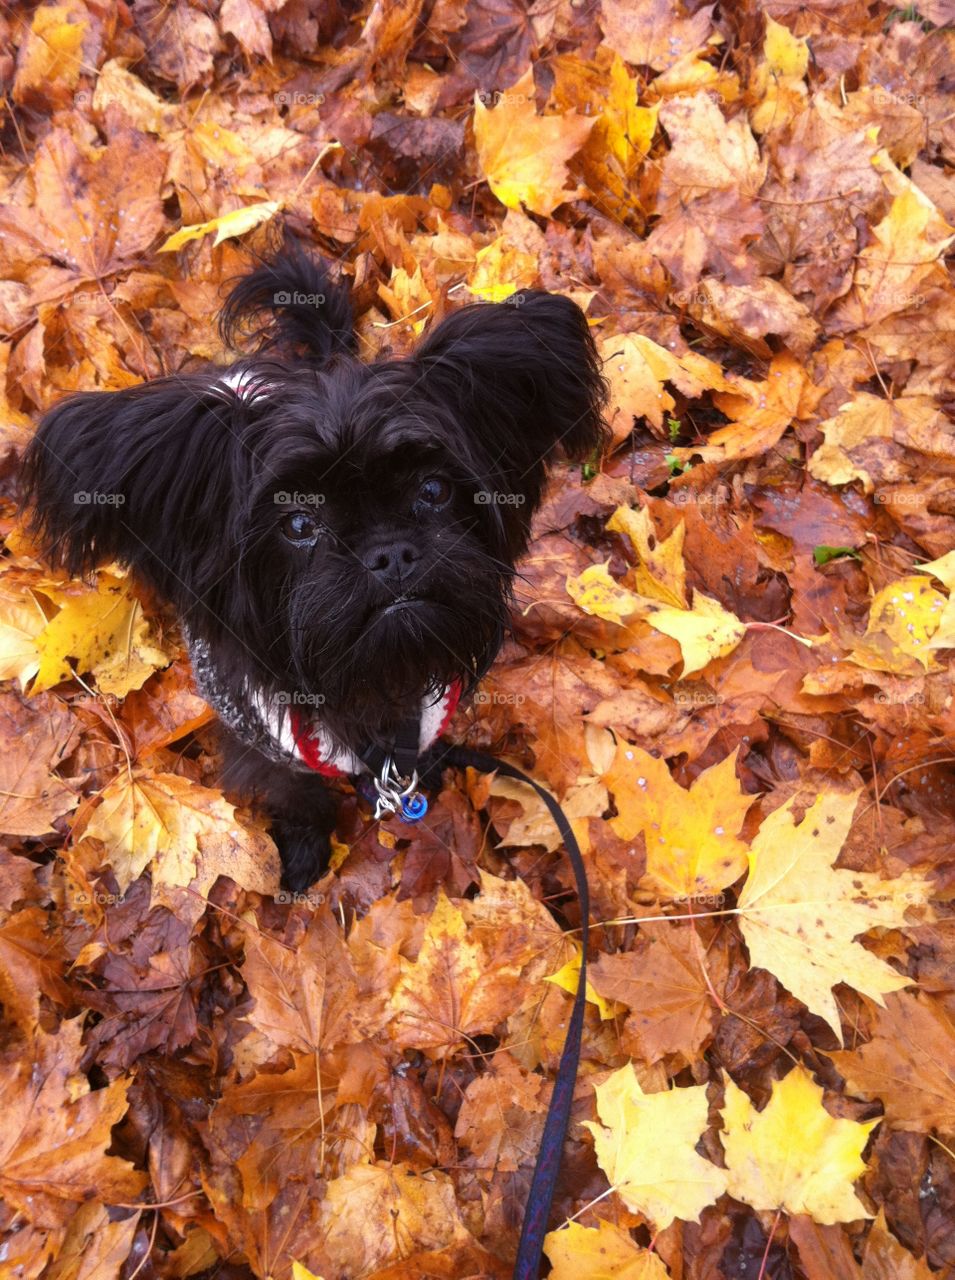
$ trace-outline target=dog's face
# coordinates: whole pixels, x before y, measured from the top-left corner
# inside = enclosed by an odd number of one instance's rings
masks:
[[[601,440],[600,405],[605,392],[592,342],[580,310],[566,299],[532,291],[515,304],[469,306],[448,319],[407,359],[365,365],[346,353],[327,360],[261,357],[241,361],[225,379],[222,371],[165,378],[126,391],[74,395],[46,415],[24,462],[24,492],[47,557],[76,573],[113,558],[130,565],[173,605],[214,652],[220,669],[282,701],[316,701],[331,730],[350,745],[385,735],[433,688],[474,679],[494,656],[505,620],[515,561],[526,546],[531,517],[540,500],[548,466],[559,448],[576,458],[588,457]]]

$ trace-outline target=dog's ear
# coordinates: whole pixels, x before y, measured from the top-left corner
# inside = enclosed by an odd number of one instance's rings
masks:
[[[520,475],[551,460],[559,448],[569,459],[586,460],[605,443],[606,431],[601,415],[608,393],[596,348],[583,313],[571,299],[537,290],[525,290],[498,304],[474,304],[457,311],[437,327],[419,346],[413,358],[421,369],[423,389],[451,405],[465,427],[478,437],[495,465]]]
[[[125,563],[180,609],[187,609],[221,569],[222,553],[246,451],[242,446],[243,418],[252,411],[248,396],[206,375],[171,376],[116,392],[81,392],[67,397],[44,415],[24,456],[20,477],[21,506],[40,549],[50,563],[76,576],[113,559]]]
[[[268,252],[255,269],[241,277],[229,293],[219,318],[220,335],[227,347],[270,353],[321,368],[338,356],[354,355],[357,347],[350,295],[345,285],[334,280],[327,263],[304,248],[293,236],[287,234],[282,244]]]

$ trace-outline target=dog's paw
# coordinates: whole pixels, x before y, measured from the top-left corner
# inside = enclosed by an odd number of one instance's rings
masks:
[[[299,825],[279,822],[273,824],[272,834],[279,851],[282,866],[281,885],[283,889],[293,892],[304,892],[320,877],[327,867],[331,856],[331,845],[328,833],[311,825]]]

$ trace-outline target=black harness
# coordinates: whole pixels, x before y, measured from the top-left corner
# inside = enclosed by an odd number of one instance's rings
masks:
[[[579,1063],[586,998],[586,963],[589,933],[589,890],[586,872],[576,838],[560,805],[547,790],[522,771],[487,754],[459,746],[442,746],[440,742],[430,749],[421,767],[418,760],[419,720],[413,717],[400,726],[390,750],[378,747],[357,753],[369,770],[377,796],[376,818],[390,812],[409,822],[419,822],[427,811],[427,802],[418,789],[419,767],[428,773],[450,766],[497,773],[530,785],[544,802],[560,833],[574,873],[581,914],[581,960],[578,984],[525,1209],[513,1280],[538,1280],[544,1241],[568,1127]]]

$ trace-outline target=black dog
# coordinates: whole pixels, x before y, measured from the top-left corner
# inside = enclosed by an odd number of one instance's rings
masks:
[[[272,817],[287,889],[307,888],[325,866],[336,805],[322,775],[356,772],[369,747],[387,747],[410,717],[419,718],[422,749],[438,736],[456,701],[485,671],[500,644],[514,571],[558,446],[570,458],[587,459],[602,442],[601,408],[607,394],[592,338],[579,307],[561,296],[527,290],[504,303],[467,305],[440,324],[408,358],[362,364],[356,357],[349,296],[320,262],[291,242],[235,286],[219,321],[228,345],[253,327],[257,353],[224,370],[170,376],[117,392],[73,394],[45,415],[24,460],[21,484],[33,531],[49,561],[76,575],[114,558],[129,566],[176,608],[183,624],[198,685],[238,741],[223,785],[260,793]]]

